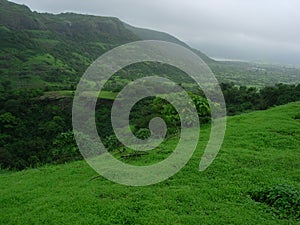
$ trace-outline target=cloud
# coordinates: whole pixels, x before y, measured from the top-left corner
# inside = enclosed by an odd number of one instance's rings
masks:
[[[106,16],[115,16],[128,23],[135,26],[150,28],[167,32],[194,46],[203,50],[209,55],[220,57],[250,59],[274,60],[286,63],[300,63],[300,13],[298,12],[300,8],[300,1],[296,0],[209,0],[201,0],[197,1],[193,0],[154,0],[150,1],[132,0],[89,0],[83,1],[63,0],[45,0],[41,1],[35,0],[14,0],[17,2],[25,4],[37,11],[58,13],[69,11]]]

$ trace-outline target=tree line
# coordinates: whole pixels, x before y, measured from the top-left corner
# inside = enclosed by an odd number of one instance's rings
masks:
[[[11,88],[7,82],[2,82],[0,85],[0,168],[4,168],[20,170],[30,167],[35,167],[50,163],[61,163],[81,159],[81,156],[74,140],[71,120],[72,98],[50,99],[41,98],[44,94],[42,90],[36,89],[22,89],[16,90]],[[278,84],[274,86],[267,87],[260,89],[253,87],[238,86],[231,83],[222,83],[221,87],[225,98],[228,116],[256,110],[264,110],[274,106],[280,105],[296,101],[300,101],[300,84],[296,85]],[[176,110],[175,110],[163,100],[158,98],[154,99],[149,98],[141,101],[133,107],[130,117],[130,123],[133,133],[139,138],[144,139],[149,136],[148,123],[153,117],[160,116],[166,121],[169,129],[167,135],[173,135],[178,131],[177,127],[180,123]],[[114,135],[110,120],[110,113],[113,102],[108,100],[99,100],[96,112],[96,122],[99,135],[108,149],[113,150],[120,148],[120,144]],[[209,115],[210,111],[207,100],[199,95],[191,94],[193,101],[198,104],[198,114],[202,123],[209,123]]]

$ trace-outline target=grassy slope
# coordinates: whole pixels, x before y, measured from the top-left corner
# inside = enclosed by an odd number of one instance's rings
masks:
[[[299,172],[300,152],[300,121],[293,119],[295,115],[299,114],[300,106],[299,102],[264,111],[241,115],[229,118],[226,136],[223,146],[216,160],[206,171],[199,173],[197,169],[209,132],[209,127],[202,128],[202,138],[194,155],[186,167],[167,181],[148,187],[128,187],[116,184],[101,178],[92,181],[88,181],[97,175],[85,162],[81,161],[64,165],[50,166],[13,173],[3,172],[0,176],[0,224],[135,224],[290,224],[296,224],[298,221],[290,221],[278,220],[272,213],[267,212],[268,207],[262,204],[253,202],[247,192],[264,187],[284,183],[292,184],[299,188],[300,178]],[[160,154],[169,154],[175,141],[171,140],[161,147],[166,150]],[[150,154],[139,159],[139,163],[147,161],[149,157],[163,157]]]

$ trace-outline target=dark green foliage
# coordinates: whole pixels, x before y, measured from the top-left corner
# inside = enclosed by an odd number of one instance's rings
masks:
[[[113,102],[111,101],[104,100],[100,100],[99,99],[98,104],[96,111],[96,125],[99,136],[103,139],[112,135],[113,133],[113,129],[111,123],[111,117],[110,115]]]
[[[296,115],[295,115],[294,119],[299,120],[300,120],[300,113]]]
[[[118,150],[122,145],[119,141],[115,135],[111,135],[105,138],[103,143],[104,145],[108,150],[109,151],[111,151]]]
[[[180,107],[182,111],[181,112],[177,112],[177,111],[172,105],[162,98],[158,97],[154,100],[153,105],[153,107],[152,105],[154,112],[163,114],[162,115],[162,116],[169,127],[179,126],[181,122],[180,117],[179,115],[184,116],[182,117],[188,116],[186,107],[184,107],[185,103],[181,102],[182,106]],[[190,127],[194,126],[196,122],[200,122],[205,123],[209,122],[210,118],[210,109],[209,104],[207,99],[203,97],[189,93],[189,94],[191,101],[187,103],[190,105],[194,105],[196,109],[198,114],[198,118],[183,118],[189,123],[187,124],[182,124],[186,127]],[[170,96],[173,100],[173,101],[179,98],[181,94],[182,93],[175,93]]]
[[[15,91],[11,90],[1,94],[0,103],[0,160],[1,167],[14,169],[23,169],[27,167],[34,167],[39,165],[56,161],[56,157],[51,152],[53,148],[53,141],[57,136],[59,134],[71,129],[71,124],[70,111],[71,103],[68,99],[60,100],[51,100],[47,99],[43,100],[40,99],[42,94],[44,93],[39,90],[24,89]]]
[[[71,136],[65,135],[65,140],[61,139],[61,134],[64,134],[72,129],[71,122],[71,112],[72,94],[68,97],[61,97],[57,96],[52,98],[41,97],[44,93],[40,90],[28,89],[12,90],[8,82],[3,82],[5,92],[0,92],[0,163],[2,168],[8,168],[23,169],[27,167],[34,167],[42,164],[49,163],[63,162],[78,159],[79,155],[73,139],[66,141]],[[240,87],[230,84],[221,84],[227,104],[228,114],[231,115],[259,109],[264,109],[293,101],[300,100],[299,89],[300,85],[284,85],[280,84],[273,87],[267,87],[260,90],[254,88]],[[171,105],[160,98],[149,97],[138,102],[133,108],[130,114],[130,124],[133,128],[133,131],[139,138],[144,139],[148,137],[146,130],[148,130],[149,122],[155,117],[162,117],[166,123],[168,128],[167,133],[168,137],[180,132],[180,121],[176,110]],[[101,99],[98,103],[96,115],[96,123],[99,135],[110,151],[120,148],[121,144],[116,139],[111,124],[110,113],[113,101]],[[206,99],[198,95],[190,94],[190,96],[197,109],[199,118],[201,123],[207,123],[210,119],[210,111],[208,103]],[[192,120],[190,124],[186,124],[187,127],[194,125]],[[59,143],[67,143],[66,145],[59,147]],[[300,118],[297,114],[294,119]]]
[[[285,184],[281,184],[276,186],[260,190],[256,192],[251,193],[252,198],[256,201],[259,202],[264,203],[270,206],[274,212],[275,213],[281,218],[285,219],[288,218],[293,218],[300,219],[300,191],[295,188],[295,187]]]
[[[69,131],[70,132],[65,132],[58,134],[53,141],[53,148],[52,152],[53,160],[56,162],[61,163],[68,162],[73,160],[77,160],[82,158],[78,149],[75,141],[73,132]]]
[[[300,100],[300,84],[296,85],[278,84],[274,86],[268,86],[260,89],[253,87],[237,86],[232,83],[228,84],[221,83],[221,87],[225,98],[226,103],[227,111],[229,115],[233,115],[249,111],[258,110],[264,110],[274,106],[281,105]]]
[[[145,128],[141,128],[143,129],[139,129],[135,134],[136,137],[143,140],[149,138],[151,134],[150,130]]]
[[[194,104],[197,111],[200,122],[201,123],[208,123],[210,120],[211,115],[211,111],[208,100],[205,98],[198,95],[192,94],[194,93],[189,93],[190,98],[192,99],[193,103]],[[216,104],[214,103],[212,102],[211,104]],[[216,105],[215,105],[215,107],[219,107]]]

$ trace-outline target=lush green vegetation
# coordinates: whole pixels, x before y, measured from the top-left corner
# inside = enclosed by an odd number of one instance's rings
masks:
[[[221,86],[225,99],[226,103],[227,111],[229,115],[233,115],[249,111],[258,110],[263,110],[269,108],[273,106],[286,104],[290,102],[299,101],[300,99],[300,84],[296,85],[277,84],[274,86],[268,86],[260,89],[253,87],[239,86],[232,84],[226,84],[222,83]]]
[[[55,15],[31,12],[29,8],[4,0],[0,0],[1,9],[0,24],[0,103],[1,107],[0,114],[1,131],[0,136],[0,164],[2,168],[21,169],[29,167],[34,167],[47,163],[63,162],[80,158],[72,136],[71,116],[71,105],[75,87],[80,76],[93,60],[106,51],[121,44],[140,39],[154,39],[172,41],[187,47],[184,43],[167,34],[159,32],[131,27],[114,18],[79,15],[70,13]],[[167,77],[178,84],[190,93],[198,108],[198,112],[201,122],[209,122],[209,108],[201,90],[193,84],[193,80],[177,69],[163,64],[146,62],[129,66],[118,72],[106,83],[99,97],[99,104],[103,105],[96,113],[99,134],[106,144],[112,149],[120,147],[113,134],[110,122],[110,110],[114,99],[120,90],[134,79],[152,75]],[[222,87],[227,105],[229,115],[267,108],[300,100],[300,85],[281,85],[259,88],[223,83]],[[148,133],[148,122],[155,116],[162,116],[169,126],[169,136],[178,133],[179,118],[174,108],[160,99],[145,99],[135,106],[132,111],[131,118],[132,131],[139,137],[146,138]],[[261,79],[257,79],[249,74],[245,74],[248,79],[252,78],[260,84],[269,80],[260,80],[267,77],[267,69],[253,68],[244,63],[236,64],[218,63],[210,59],[198,51],[191,49],[200,56],[217,72],[227,73],[221,75],[221,80],[227,80],[229,73],[239,73],[238,78],[246,67],[248,72],[257,72]],[[289,82],[293,80],[280,79],[284,76],[288,79],[297,78],[297,70],[287,69],[280,72],[281,76],[271,78]],[[230,79],[242,83],[247,83],[246,79]],[[94,93],[87,91],[85,96],[93,96]],[[166,88],[173,88],[172,84],[165,83]],[[273,76],[277,70],[272,67]],[[61,149],[64,144],[70,146]],[[93,86],[98,84],[88,83]],[[290,70],[290,74],[284,73]]]
[[[285,184],[279,184],[279,185],[272,187],[262,189],[258,191],[255,191],[251,193],[252,199],[253,199],[258,202],[266,203],[267,205],[271,206],[272,210],[281,218],[300,218],[300,191],[298,191],[295,187]]]
[[[20,91],[8,90],[0,94],[0,104],[1,108],[0,113],[0,167],[20,170],[29,167],[35,167],[47,163],[60,163],[81,158],[73,137],[71,119],[72,96],[73,92],[69,91],[51,92],[44,93],[38,90],[25,90],[18,90]],[[143,100],[132,110],[131,117],[131,124],[135,134],[139,136],[144,132],[148,132],[148,124],[151,118],[155,116],[166,118],[168,122],[169,128],[173,130],[169,135],[173,135],[177,133],[174,126],[179,126],[180,121],[177,114],[170,105],[160,101],[159,98],[155,101],[147,99]],[[100,136],[110,149],[121,147],[116,140],[111,124],[110,112],[116,93],[102,91],[99,97],[98,104],[96,110],[96,120],[98,131]],[[206,99],[192,94],[194,100],[197,104],[199,112],[199,116],[206,122],[209,117],[209,108]],[[95,94],[89,92],[85,94],[88,96]],[[161,111],[162,106],[166,109]]]
[[[170,35],[165,33],[132,27],[115,18],[80,15],[72,13],[66,13],[55,15],[32,12],[28,7],[3,0],[0,1],[0,81],[9,81],[14,88],[41,88],[49,91],[54,90],[74,90],[79,79],[90,64],[103,53],[122,44],[138,40],[160,40],[173,42],[189,48],[202,58],[211,68],[221,82],[229,83],[233,82],[239,85],[248,85],[261,87],[278,83],[295,83],[300,82],[299,78],[300,70],[296,68],[272,65],[264,65],[247,63],[227,62],[217,62],[211,59],[201,52],[191,48],[181,41]],[[132,66],[127,70],[119,71],[122,79],[135,79],[143,75],[153,74],[157,75],[164,74],[181,83],[190,83],[191,81],[180,72],[169,67],[144,64],[143,68]]]
[[[91,16],[66,13],[56,15],[33,12],[28,8],[5,0],[0,1],[0,224],[200,224],[299,224],[299,202],[300,122],[300,90],[300,70],[293,67],[236,62],[217,62],[166,33],[132,27],[115,18]],[[110,115],[113,102],[119,91],[136,78],[155,75],[169,78],[187,91],[191,98],[190,104],[195,104],[202,127],[200,140],[194,156],[183,170],[164,182],[148,187],[139,188],[127,187],[112,183],[97,175],[82,159],[75,142],[71,122],[72,101],[76,85],[84,71],[98,56],[115,47],[133,41],[154,39],[174,42],[189,48],[201,57],[213,70],[220,82],[227,106],[229,116],[225,140],[219,155],[212,165],[204,172],[198,172],[198,165],[210,133],[210,111],[208,101],[192,79],[178,69],[164,64],[147,62],[131,65],[117,72],[105,85],[98,98],[96,109],[96,123],[99,135],[104,144],[117,159],[133,165],[146,165],[158,162],[168,157],[177,145],[180,132],[180,119],[174,107],[161,98],[167,90],[174,90],[174,84],[165,82],[165,90],[155,90],[161,96],[143,99],[134,106],[130,114],[130,128],[137,138],[146,139],[150,134],[148,127],[150,120],[155,117],[163,118],[168,127],[166,140],[157,148],[148,152],[137,152],[122,146],[113,132]],[[95,97],[95,93],[88,90],[82,94],[87,97]],[[191,120],[185,127],[192,130],[195,121]],[[97,87],[98,83],[86,82],[86,86]],[[144,89],[131,88],[133,95]],[[148,87],[156,87],[149,82]],[[182,94],[177,91],[174,96]],[[267,110],[258,112],[254,110]]]
[[[1,80],[5,79],[10,80],[15,88],[20,87],[30,87],[37,88],[46,87],[50,88],[54,86],[60,87],[69,87],[75,84],[91,62],[108,50],[116,46],[132,41],[139,40],[139,38],[124,27],[123,23],[116,18],[112,18],[78,15],[70,13],[57,15],[43,14],[32,12],[25,6],[20,5],[3,0],[0,3],[0,65]]]
[[[71,121],[70,112],[71,114],[71,98],[59,99],[40,99],[43,94],[41,91],[37,90],[25,90],[13,91],[7,91],[0,94],[1,98],[0,103],[1,107],[0,114],[0,163],[2,168],[11,167],[9,168],[23,169],[27,167],[34,167],[46,162],[51,162],[53,157],[52,153],[53,143],[59,134],[70,129]]]
[[[2,83],[2,92],[0,92],[0,104],[1,108],[0,113],[0,164],[2,168],[7,168],[20,170],[29,167],[34,167],[42,165],[46,163],[60,163],[75,160],[81,158],[73,138],[71,120],[71,112],[73,91],[64,91],[48,92],[44,93],[40,90],[24,89],[19,90],[9,89],[10,86]],[[300,100],[300,85],[277,85],[273,87],[269,87],[259,90],[255,88],[239,87],[232,84],[221,84],[227,105],[228,114],[233,115],[260,109],[266,109],[276,105],[281,105],[291,102]],[[130,122],[133,133],[138,137],[144,139],[149,136],[148,124],[151,119],[155,117],[162,117],[168,126],[168,137],[172,137],[180,132],[180,120],[177,111],[169,104],[158,96],[157,98],[146,98],[137,103],[133,108],[130,115]],[[96,113],[96,121],[99,135],[110,150],[120,149],[122,146],[115,137],[111,124],[111,109],[116,93],[107,91],[102,91],[99,96]],[[207,100],[199,95],[190,93],[190,97],[194,101],[189,104],[195,104],[198,111],[198,115],[201,123],[210,123],[210,109]],[[95,94],[87,91],[86,96],[92,96]],[[187,127],[193,126],[194,121],[191,120]]]
[[[299,152],[300,146],[299,120],[294,118],[299,114],[300,106],[298,102],[264,111],[251,113],[229,118],[225,140],[222,148],[214,163],[205,171],[200,173],[197,168],[209,135],[209,126],[203,126],[201,133],[201,139],[194,155],[186,167],[177,174],[164,182],[148,187],[128,187],[116,184],[102,178],[89,181],[97,175],[85,162],[81,161],[63,165],[48,166],[17,172],[2,171],[0,178],[0,210],[1,214],[0,223],[5,224],[136,224],[262,224],[299,224],[299,214],[289,215],[282,211],[286,216],[280,216],[277,205],[285,199],[279,200],[276,205],[254,199],[252,192],[265,193],[274,190],[285,195],[292,192],[297,197],[300,188],[299,165],[300,156]],[[137,157],[121,157],[123,153],[115,152],[117,158],[133,164],[145,164],[150,160],[160,160],[171,152],[176,144],[176,137],[159,147],[160,151]],[[294,198],[295,204],[291,202],[290,209],[298,207]],[[281,184],[289,185],[289,189]]]

